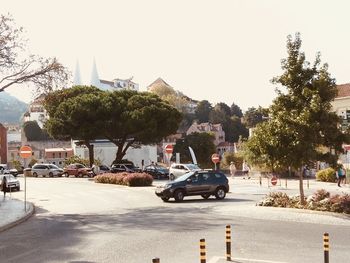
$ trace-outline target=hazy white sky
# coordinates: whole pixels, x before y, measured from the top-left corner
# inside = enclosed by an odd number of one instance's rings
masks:
[[[11,13],[17,24],[25,28],[31,52],[46,57],[56,56],[61,63],[74,72],[76,61],[79,60],[82,79],[89,83],[93,58],[95,57],[100,78],[109,80],[134,76],[134,81],[140,84],[142,90],[160,76],[176,89],[197,100],[206,99],[212,103],[224,102],[230,105],[234,102],[245,110],[250,106],[269,106],[275,96],[275,87],[269,82],[273,77],[281,73],[280,60],[286,56],[286,36],[300,31],[303,42],[302,49],[306,54],[308,60],[312,62],[318,50],[322,53],[322,62],[327,62],[332,76],[336,78],[338,84],[350,82],[350,1],[296,0],[175,0],[127,0],[123,1],[113,0],[86,1],[78,0],[33,0],[29,1],[13,0],[9,1],[1,0],[1,13]],[[11,89],[11,93],[27,101],[31,95]]]

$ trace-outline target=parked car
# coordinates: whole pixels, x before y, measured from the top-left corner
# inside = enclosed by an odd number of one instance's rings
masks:
[[[100,165],[99,168],[99,173],[101,174],[106,173],[110,173],[111,171],[111,169],[106,165]]]
[[[79,163],[74,163],[76,164],[71,164],[64,168],[64,173],[62,174],[66,177],[72,175],[76,177],[81,177],[85,176],[92,177],[94,176],[94,174],[91,168],[89,168],[84,165]]]
[[[169,173],[169,179],[172,180],[173,180],[191,171],[198,171],[201,169],[195,164],[188,164],[174,163],[170,166]]]
[[[62,176],[63,172],[64,172],[63,169],[60,168],[53,164],[36,164],[32,166],[31,171],[33,177],[39,177],[37,176],[47,177]]]
[[[227,177],[221,172],[217,171],[211,171],[204,170],[200,171],[195,171],[187,173],[183,175],[175,180],[168,183],[162,186],[158,186],[156,189],[155,194],[159,197],[166,203],[170,198],[174,198],[178,202],[182,201],[185,196],[201,195],[204,199],[208,199],[212,194],[218,199],[225,199],[226,194],[229,190],[229,186]]]
[[[168,169],[165,167],[159,165],[153,164],[146,166],[143,171],[148,174],[152,175],[153,178],[160,179],[168,178],[169,176],[169,169]]]
[[[16,169],[8,169],[8,168],[7,164],[0,164],[0,174],[11,174],[16,177],[17,177],[18,173],[18,170]]]
[[[4,175],[6,178],[6,190],[7,192],[15,190],[20,191],[20,183],[18,179],[11,174],[0,174],[0,183],[2,182]]]
[[[126,163],[122,164],[113,164],[111,167],[111,172],[113,173],[128,172],[130,173],[139,172],[143,171],[140,168],[136,167],[131,163]]]

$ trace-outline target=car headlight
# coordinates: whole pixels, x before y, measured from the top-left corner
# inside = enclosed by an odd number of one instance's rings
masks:
[[[164,186],[164,189],[168,189],[172,187],[172,185],[170,184],[168,184]]]

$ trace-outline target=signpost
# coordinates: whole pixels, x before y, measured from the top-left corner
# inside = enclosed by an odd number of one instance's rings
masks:
[[[170,160],[172,156],[173,150],[173,145],[169,144],[166,144],[168,145],[164,145],[166,146],[164,147],[167,159],[168,159],[169,165],[170,167]]]
[[[212,153],[211,159],[215,166],[215,171],[217,169],[216,164],[220,162],[220,158],[219,154],[215,153],[213,155]]]
[[[274,175],[271,179],[271,183],[274,187],[277,183],[277,177],[275,176]]]
[[[22,146],[20,149],[20,157],[24,159],[24,163],[25,161],[25,159],[30,158],[32,155],[32,151],[31,147],[27,146]],[[24,185],[25,183],[24,192],[24,209],[26,212],[26,188],[27,190],[26,183],[26,175],[24,171]]]

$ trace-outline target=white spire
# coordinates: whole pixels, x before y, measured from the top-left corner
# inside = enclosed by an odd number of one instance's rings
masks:
[[[74,86],[78,85],[82,85],[81,79],[81,75],[80,70],[79,62],[77,59],[74,75],[74,79],[73,84]]]
[[[100,86],[100,80],[98,75],[96,63],[95,58],[93,60],[93,66],[91,74],[91,80],[90,84],[94,86],[99,88]]]

